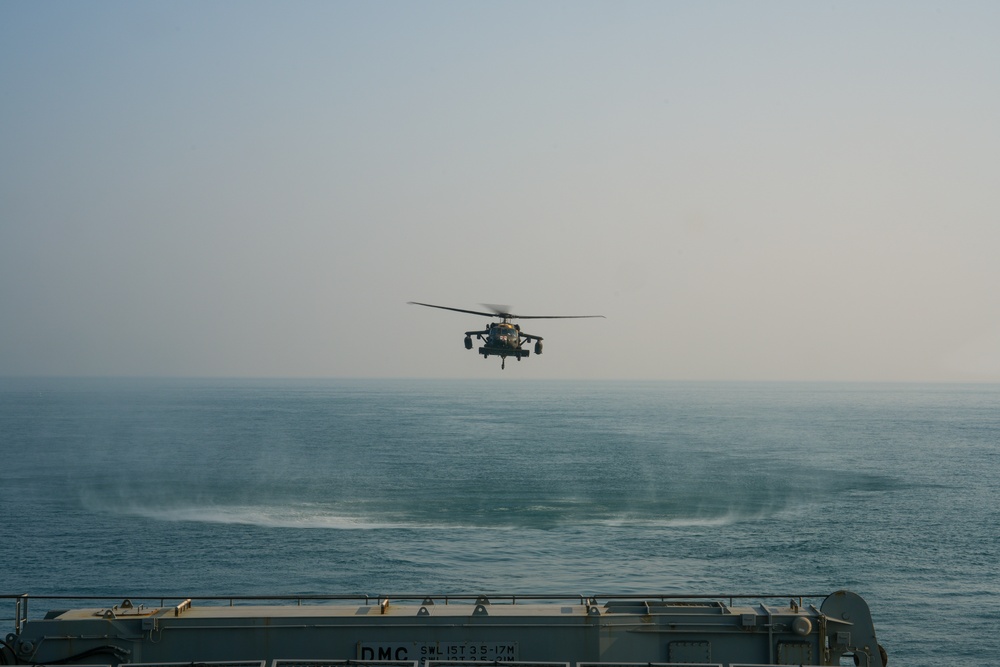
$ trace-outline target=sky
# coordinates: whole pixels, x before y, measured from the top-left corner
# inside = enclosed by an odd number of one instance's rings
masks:
[[[120,376],[503,378],[768,381],[1000,382],[1000,2],[752,2],[532,2],[274,1],[64,2],[8,0],[0,4],[0,376]],[[524,331],[545,337],[545,354],[505,365],[463,349],[464,331],[484,328],[487,318],[408,305],[409,300],[476,310],[485,302],[525,315],[604,315],[606,319],[522,321]]]

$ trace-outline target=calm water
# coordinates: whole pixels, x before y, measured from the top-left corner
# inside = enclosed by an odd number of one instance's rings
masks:
[[[0,558],[3,592],[139,595],[494,593],[619,593],[822,594],[849,587],[867,599],[892,665],[995,665],[1000,655],[1000,385],[730,384],[504,381],[277,381],[0,379]]]

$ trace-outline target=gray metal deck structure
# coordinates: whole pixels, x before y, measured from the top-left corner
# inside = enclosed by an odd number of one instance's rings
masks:
[[[681,665],[856,665],[885,667],[867,603],[855,593],[839,591],[827,596],[705,596],[639,595],[583,596],[319,596],[259,598],[167,598],[123,599],[106,607],[93,604],[99,599],[17,595],[0,596],[14,605],[14,627],[1,648],[5,664],[46,664],[169,667],[194,664],[221,667],[333,667],[346,664],[376,667],[480,667],[485,663],[505,663],[505,667],[621,667]],[[42,603],[49,606],[39,618],[32,615]]]

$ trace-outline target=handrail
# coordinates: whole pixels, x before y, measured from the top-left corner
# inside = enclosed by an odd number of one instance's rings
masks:
[[[673,593],[555,593],[529,594],[522,593],[500,594],[496,593],[482,594],[434,594],[416,593],[402,594],[398,593],[374,595],[364,594],[308,594],[252,595],[193,595],[189,594],[167,595],[160,594],[138,595],[103,594],[0,594],[0,599],[30,598],[36,600],[75,600],[79,601],[114,600],[184,600],[189,598],[193,600],[238,601],[360,601],[370,602],[388,598],[396,600],[417,601],[426,599],[443,600],[476,600],[483,597],[493,600],[648,600],[741,599],[793,599],[826,598],[830,593],[802,594],[745,593],[735,594],[729,593],[707,594]]]

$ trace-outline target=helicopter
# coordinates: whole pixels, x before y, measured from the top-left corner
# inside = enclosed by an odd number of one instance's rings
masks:
[[[491,312],[484,312],[411,301],[407,304],[416,305],[490,317],[499,317],[501,321],[489,323],[486,329],[481,331],[466,331],[464,342],[465,348],[471,350],[473,346],[473,336],[485,343],[477,350],[486,360],[492,355],[501,357],[501,369],[505,369],[505,360],[509,355],[519,360],[530,355],[530,350],[522,345],[534,341],[534,354],[541,355],[543,347],[542,337],[522,332],[519,324],[511,324],[512,319],[558,319],[603,318],[603,315],[563,316],[546,316],[516,315],[510,312],[509,306],[481,304]]]

